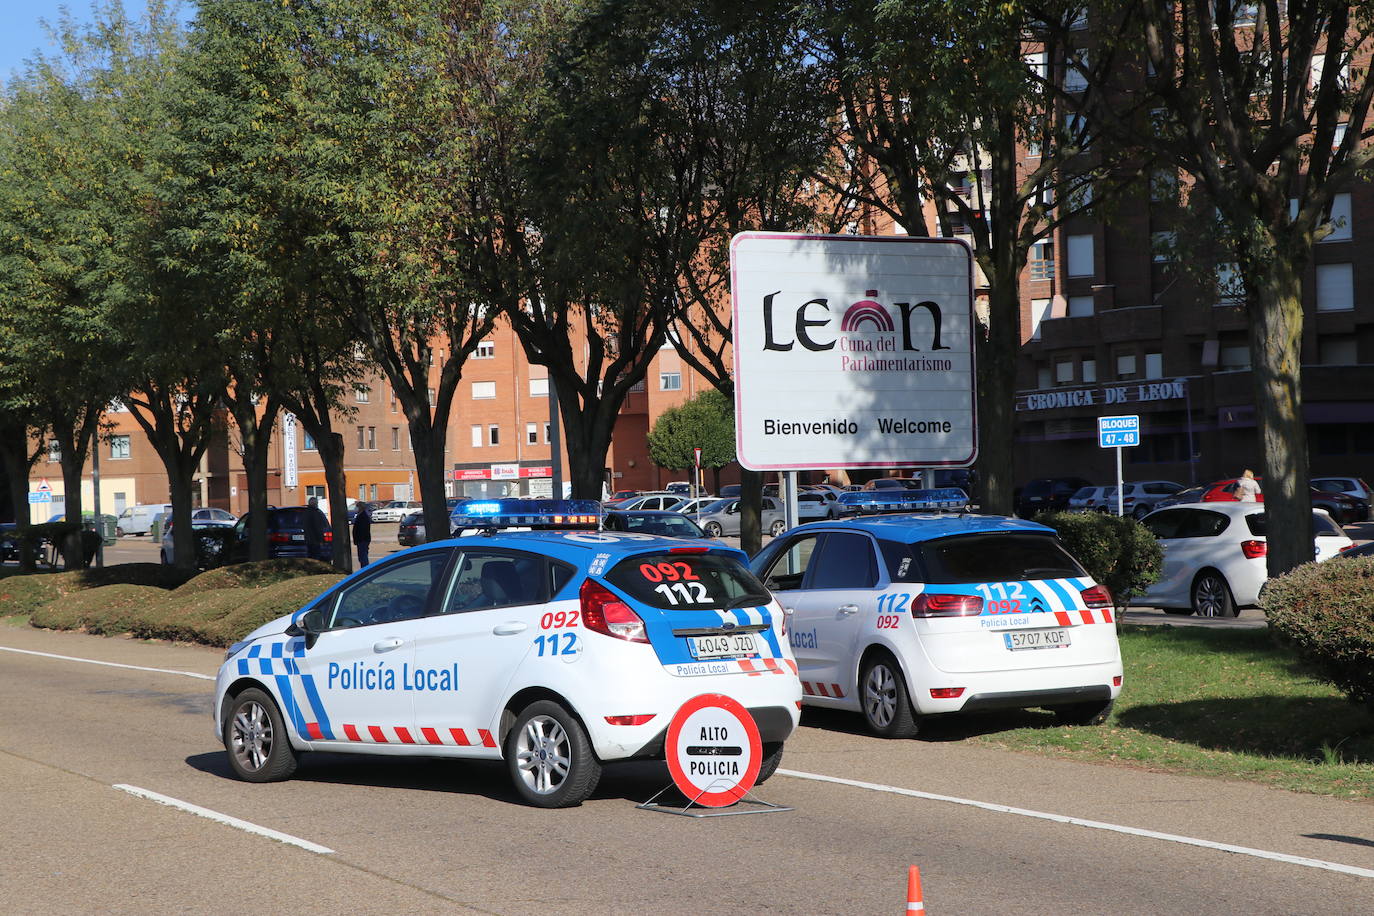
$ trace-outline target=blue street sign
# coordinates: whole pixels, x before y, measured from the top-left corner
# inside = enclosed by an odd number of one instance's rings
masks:
[[[29,504],[48,503],[52,502],[52,497],[51,492],[45,491],[40,491],[36,492],[29,492],[28,497]]]
[[[1103,448],[1133,447],[1139,445],[1140,436],[1139,419],[1138,415],[1099,417],[1099,445]]]

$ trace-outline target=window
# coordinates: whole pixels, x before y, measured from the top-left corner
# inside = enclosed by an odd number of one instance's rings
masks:
[[[324,485],[307,485],[305,488],[307,500],[311,498],[322,499],[327,499],[327,487]]]
[[[1162,169],[1152,173],[1150,180],[1150,196],[1152,201],[1159,202],[1176,202],[1179,194],[1179,181],[1177,171],[1170,169]]]
[[[537,423],[526,423],[526,428],[527,444],[537,444],[538,438]]]
[[[366,428],[360,425],[357,429],[357,447],[360,451],[365,448],[366,434]]]
[[[482,341],[477,345],[472,357],[480,359],[494,358],[494,341]]]
[[[1097,378],[1096,373],[1096,362],[1095,358],[1086,358],[1081,361],[1081,373],[1083,382],[1096,382]]]
[[[355,386],[355,403],[365,404],[370,402],[370,389],[364,386]]]
[[[61,446],[59,440],[49,440],[47,448],[47,461],[51,463],[61,462]]]
[[[466,549],[445,599],[442,614],[449,614],[505,606],[546,602],[550,594],[568,580],[565,566],[525,554]]]
[[[550,442],[551,436],[551,425],[548,421],[543,424],[543,441],[546,445]]]
[[[1151,234],[1151,244],[1152,258],[1155,263],[1164,263],[1174,260],[1174,252],[1177,234],[1173,231],[1159,231]]]
[[[855,533],[832,533],[825,535],[818,555],[812,563],[812,570],[806,585],[807,589],[865,589],[874,587],[877,577],[877,566],[872,544],[867,536]]]
[[[531,378],[529,381],[529,392],[531,397],[547,397],[549,392],[548,383],[548,377],[543,378]]]
[[[1089,149],[1091,139],[1088,133],[1088,126],[1086,118],[1082,114],[1070,113],[1065,121],[1068,137],[1071,143],[1077,144],[1081,151]]]
[[[1219,367],[1226,370],[1250,369],[1250,353],[1248,345],[1224,345],[1219,348]]]
[[[1047,52],[1040,51],[1024,55],[1023,59],[1026,66],[1034,78],[1038,81],[1044,81],[1048,77]]]
[[[1065,359],[1056,361],[1055,366],[1055,382],[1061,384],[1072,383],[1074,380],[1074,365],[1072,360]]]
[[[494,446],[499,445],[500,441],[499,425],[495,424],[491,424],[488,428],[488,440],[490,445]]]
[[[1235,263],[1219,263],[1217,267],[1217,306],[1232,306],[1241,304],[1244,297],[1244,290],[1243,279]]]
[[[114,413],[125,413],[129,412],[127,405],[121,399],[117,398],[110,401],[106,408],[107,412]]]
[[[367,450],[377,450],[376,437],[376,430],[375,426],[369,426],[367,429]]]
[[[472,382],[472,399],[492,399],[496,397],[496,384],[494,381]]]
[[[1086,6],[1078,8],[1073,14],[1074,16],[1070,23],[1070,29],[1077,30],[1087,29],[1088,25],[1088,11]]]
[[[1145,370],[1144,377],[1147,379],[1158,379],[1163,378],[1162,353],[1145,353]]]
[[[1351,220],[1351,195],[1347,193],[1340,193],[1333,196],[1330,215],[1331,232],[1319,241],[1323,242],[1349,241],[1352,237]]]
[[[1318,339],[1318,360],[1321,365],[1357,365],[1357,342],[1354,334],[1343,334],[1341,335],[1321,335]]]
[[[442,573],[449,559],[449,551],[439,550],[427,552],[388,564],[371,575],[346,587],[340,594],[329,621],[329,626],[360,626],[414,619],[424,616],[432,586]]]
[[[1051,298],[1037,298],[1031,300],[1031,340],[1040,340],[1040,326],[1042,321],[1050,317],[1053,303]]]
[[[391,427],[391,446],[392,450],[400,450],[400,431],[399,427]]]
[[[398,403],[395,390],[391,388],[390,395],[390,411],[394,413],[398,412]]]
[[[1037,368],[1037,388],[1043,389],[1051,387],[1052,381],[1052,370],[1047,366],[1042,366]]]
[[[1094,301],[1092,296],[1069,296],[1067,302],[1067,313],[1068,317],[1091,317],[1094,313]]]
[[[308,432],[302,431],[302,451],[317,451],[316,443],[312,435]]]
[[[1053,247],[1047,239],[1032,244],[1029,254],[1029,272],[1031,281],[1042,281],[1053,280],[1055,275],[1055,261]]]
[[[1062,88],[1067,92],[1079,92],[1087,89],[1088,83],[1085,73],[1089,66],[1087,50],[1079,50],[1071,55],[1066,62],[1066,70]]]
[[[1136,365],[1136,358],[1135,354],[1121,354],[1116,357],[1116,375],[1119,380],[1125,380],[1134,378],[1137,372]]]
[[[1352,263],[1339,263],[1337,264],[1321,264],[1316,267],[1317,310],[1322,312],[1339,311],[1349,311],[1354,309]]]
[[[1067,240],[1068,248],[1068,277],[1091,277],[1095,274],[1094,259],[1094,240],[1092,235],[1070,235]]]
[[[471,444],[473,448],[482,447],[484,443],[483,436],[483,430],[481,424],[475,424],[471,426]]]
[[[129,435],[117,435],[112,437],[110,441],[111,451],[110,455],[111,459],[128,459],[131,455],[131,444]]]
[[[662,372],[660,375],[660,390],[665,391],[675,391],[681,389],[681,372]]]
[[[434,406],[436,402],[436,390],[433,388],[428,388],[427,390],[428,406]]]
[[[818,540],[818,536],[805,536],[791,541],[779,554],[766,573],[764,583],[769,590],[780,591],[799,589],[813,555]]]
[[[358,484],[358,493],[357,500],[366,500],[366,491],[367,487],[366,484]]]

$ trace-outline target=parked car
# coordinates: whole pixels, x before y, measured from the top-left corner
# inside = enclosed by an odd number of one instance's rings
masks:
[[[1190,487],[1170,496],[1160,499],[1156,504],[1156,509],[1183,504],[1200,502],[1207,489],[1206,485]]]
[[[227,540],[223,535],[200,538],[194,534],[205,531],[233,529],[238,517],[221,510],[213,510],[230,516],[230,520],[219,518],[199,518],[193,513],[192,527],[197,557],[197,567],[202,568],[220,565]],[[163,526],[160,548],[160,560],[163,565],[175,564],[175,541],[173,533],[174,525],[169,521]]]
[[[742,490],[741,485],[733,484],[720,487],[720,498],[738,498],[741,494]]]
[[[1312,507],[1324,510],[1340,525],[1368,521],[1370,514],[1370,503],[1366,500],[1358,499],[1341,492],[1328,492],[1313,488],[1309,491]],[[1238,479],[1230,478],[1208,485],[1200,502],[1221,502],[1238,501],[1236,494]],[[1265,502],[1262,490],[1256,500],[1261,503]],[[1256,478],[1257,482],[1262,482],[1262,478]]]
[[[738,536],[740,532],[739,498],[723,498],[704,508],[699,515],[700,524],[707,535],[716,538],[724,536]],[[787,529],[782,504],[777,498],[764,496],[762,500],[761,527],[764,532],[775,537]]]
[[[408,500],[394,500],[377,505],[373,512],[373,523],[388,522],[400,522],[405,515],[422,507],[420,501]]]
[[[295,557],[307,558],[310,554],[306,536],[305,520],[307,512],[320,510],[304,506],[273,508],[267,510],[268,558]],[[230,542],[229,562],[242,562],[248,560],[248,527],[253,513],[249,512],[240,517],[233,527],[234,533]],[[323,540],[319,558],[325,561],[332,560],[332,535],[327,518],[320,512],[318,522],[321,529]]]
[[[916,477],[882,477],[870,480],[862,485],[862,490],[889,489],[922,489],[921,479]]]
[[[1183,491],[1183,485],[1171,481],[1154,480],[1124,484],[1121,501],[1123,514],[1138,519],[1142,518],[1156,507],[1160,501]],[[1115,514],[1117,510],[1117,487],[1105,487],[1103,511]]]
[[[1313,489],[1326,493],[1342,493],[1366,504],[1374,504],[1374,491],[1362,478],[1354,477],[1314,477],[1310,482]],[[1364,521],[1369,519],[1360,519]]]
[[[1267,576],[1267,518],[1262,504],[1216,501],[1167,507],[1147,515],[1141,522],[1155,534],[1165,554],[1160,579],[1142,595],[1131,598],[1131,604],[1160,607],[1168,612],[1213,617],[1236,616],[1243,607],[1254,606]],[[1337,555],[1354,544],[1324,510],[1313,510],[1314,554],[1319,562]]]
[[[223,509],[212,507],[199,507],[192,510],[192,522],[208,522],[230,526],[237,521],[237,516],[233,513]]]
[[[665,492],[684,497],[690,496],[692,488],[691,483],[686,481],[673,481],[666,484],[664,487]]]
[[[707,537],[702,527],[690,518],[680,513],[672,511],[628,511],[612,510],[603,516],[602,525],[604,530],[632,532],[666,537],[703,539]]]
[[[682,496],[664,492],[643,494],[615,504],[614,509],[621,511],[676,511],[677,507],[685,501]]]
[[[684,515],[695,516],[707,506],[713,504],[720,498],[712,495],[704,495],[693,499],[689,499],[685,500],[672,510],[673,511]]]
[[[12,522],[0,523],[0,562],[13,561],[17,562],[19,558],[19,547],[17,537],[17,524]]]
[[[426,543],[426,529],[423,511],[408,513],[399,523],[397,535],[398,544],[402,546],[413,546]]]
[[[141,504],[127,507],[118,515],[116,523],[116,535],[121,537],[127,535],[146,535],[151,532],[154,519],[159,513],[171,513],[173,506],[169,503],[164,504]]]
[[[1101,486],[1087,486],[1077,489],[1069,499],[1066,508],[1070,511],[1106,511],[1106,493],[1109,488]]]
[[[1083,487],[1092,486],[1091,482],[1081,477],[1067,477],[1035,478],[1021,488],[1015,507],[1016,514],[1025,519],[1042,512],[1065,510],[1068,506],[1069,499]]]
[[[797,493],[797,517],[799,522],[822,520],[837,518],[844,514],[838,500],[837,494],[829,490],[808,490]]]

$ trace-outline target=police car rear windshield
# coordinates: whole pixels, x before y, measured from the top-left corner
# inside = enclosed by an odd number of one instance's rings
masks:
[[[963,584],[1080,577],[1088,575],[1078,562],[1050,535],[1019,534],[971,534],[908,545],[885,541],[880,545],[893,582],[921,582],[933,584]]]
[[[671,552],[639,555],[624,559],[605,575],[607,581],[639,602],[660,609],[713,610],[762,605],[771,600],[771,595],[758,579],[736,558],[723,554]]]

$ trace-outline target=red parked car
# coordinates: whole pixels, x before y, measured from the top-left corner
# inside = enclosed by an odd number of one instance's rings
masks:
[[[1314,488],[1310,490],[1311,503],[1314,508],[1324,509],[1340,526],[1368,520],[1370,515],[1370,503],[1343,493],[1325,492]],[[1238,481],[1237,477],[1216,482],[1208,486],[1199,501],[1204,502],[1216,502],[1239,501],[1235,494]],[[1259,502],[1264,502],[1263,491],[1256,497]],[[1256,482],[1262,482],[1262,478],[1256,478]]]

